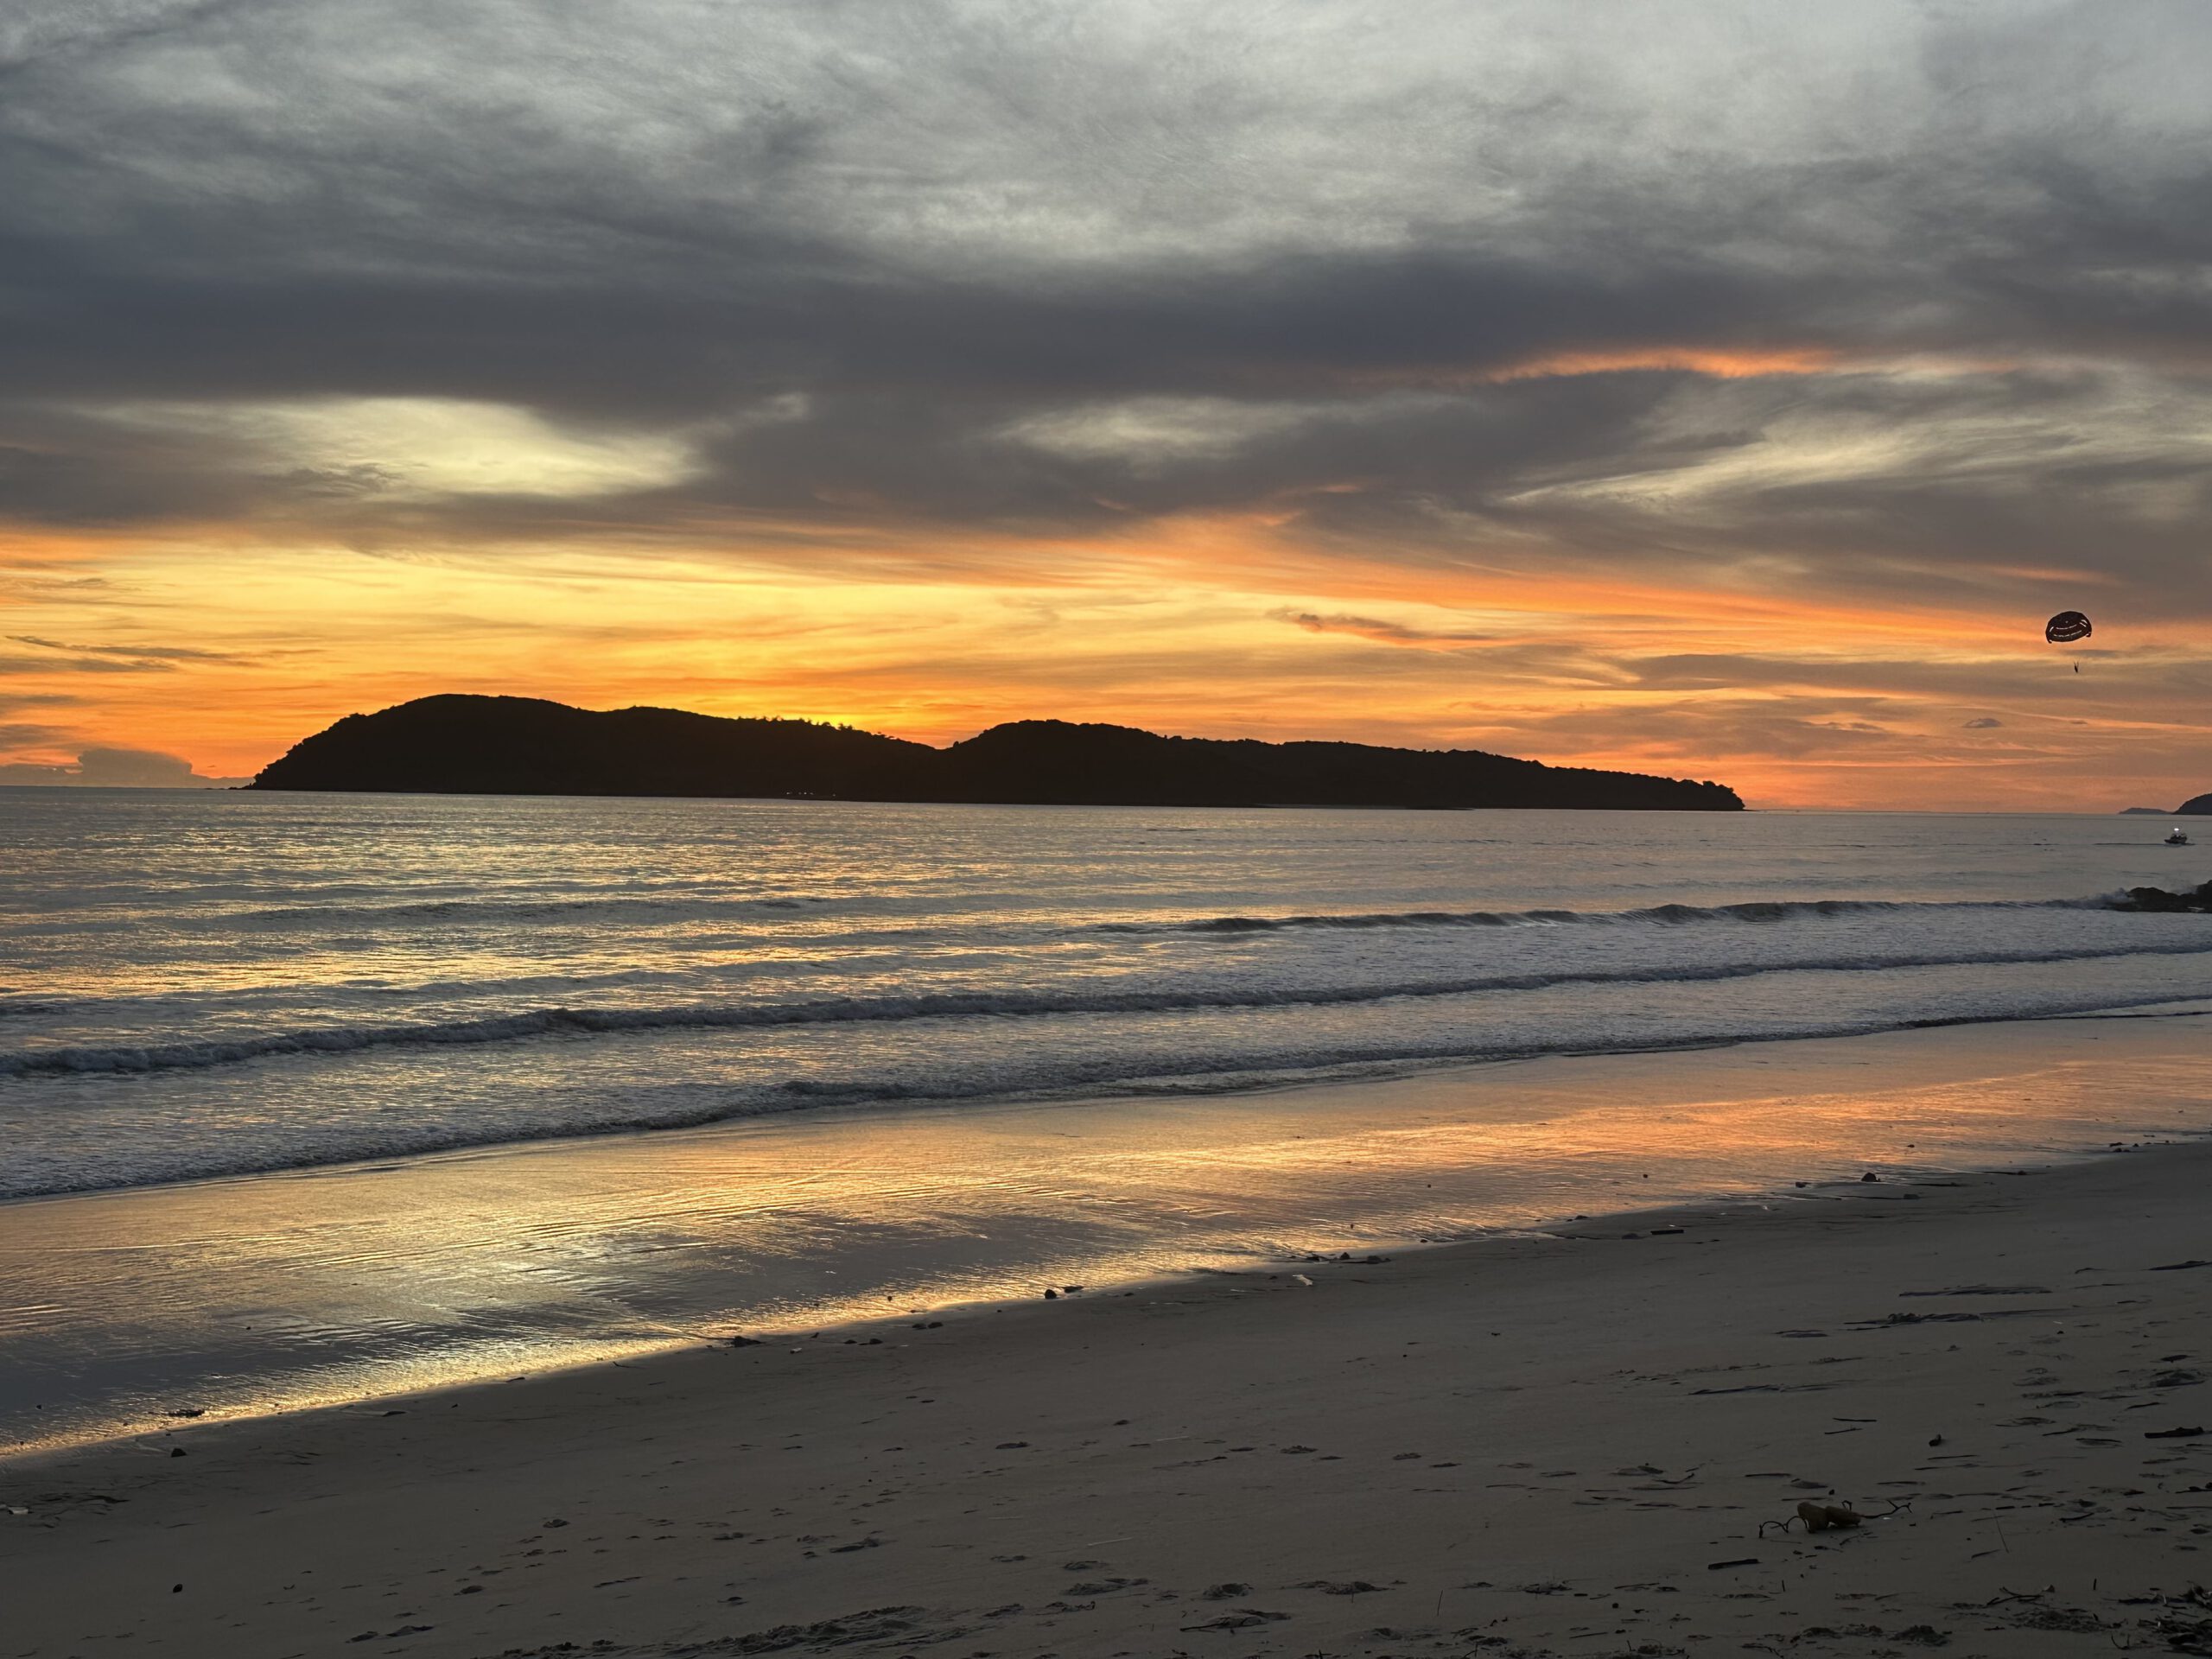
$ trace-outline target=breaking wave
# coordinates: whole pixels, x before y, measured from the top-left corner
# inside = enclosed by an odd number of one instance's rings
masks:
[[[2212,930],[2199,940],[2155,942],[2116,950],[2109,941],[2077,948],[1863,952],[1777,960],[1601,968],[1270,989],[1239,987],[1020,992],[985,991],[745,1003],[699,1003],[623,1007],[543,1007],[469,1020],[315,1027],[219,1039],[0,1050],[0,1077],[200,1070],[278,1057],[342,1054],[365,1050],[488,1045],[556,1036],[590,1036],[669,1030],[734,1030],[842,1024],[1143,1014],[1332,1006],[1543,989],[1557,986],[1702,982],[1805,972],[1876,973],[1910,969],[2048,963],[2138,957],[2185,957],[2212,953]]]
[[[1923,902],[1866,900],[1757,901],[1709,906],[1673,904],[1611,912],[1586,912],[1569,909],[1439,911],[1301,914],[1277,917],[1230,915],[1160,922],[1102,923],[1096,931],[1115,933],[1254,933],[1306,930],[1359,930],[1402,928],[1500,928],[1573,925],[1611,926],[1643,925],[1682,925],[1711,923],[1770,924],[1808,918],[1836,918],[1916,912],[2004,912],[2024,910],[2109,910],[2117,907],[2123,894],[2092,898],[2034,900]]]

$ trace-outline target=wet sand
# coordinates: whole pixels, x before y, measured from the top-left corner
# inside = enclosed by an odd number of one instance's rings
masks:
[[[1149,1288],[908,1319],[342,1409],[195,1428],[0,1466],[0,1655],[611,1654],[1284,1655],[2052,1654],[2212,1650],[2212,1607],[2188,1598],[2212,1560],[2212,1225],[2202,1202],[2212,1147],[2182,1144],[2039,1172],[1809,1187],[1797,1202],[1655,1212],[1373,1261],[1291,1262]],[[1804,1501],[1854,1507],[1864,1524],[1813,1534],[1782,1526]]]
[[[796,1330],[1036,1294],[1041,1283],[1119,1287],[1319,1249],[1370,1251],[1541,1226],[1560,1217],[1791,1188],[1792,1179],[2007,1166],[2118,1141],[2212,1129],[2203,1085],[2207,1020],[2177,1012],[1484,1065],[1242,1093],[1006,1103],[922,1103],[0,1205],[0,1454],[168,1427],[173,1408],[204,1408],[207,1421],[365,1401],[670,1351],[710,1330]]]

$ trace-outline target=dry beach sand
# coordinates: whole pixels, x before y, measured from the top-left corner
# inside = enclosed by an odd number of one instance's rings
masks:
[[[2185,1144],[2043,1171],[1814,1190],[1802,1201],[1615,1218],[1536,1237],[1239,1274],[711,1351],[338,1411],[219,1425],[0,1466],[0,1656],[299,1654],[1557,1655],[2212,1652],[2212,1610],[2191,1589],[2211,1574],[2212,1287],[2211,1147]],[[1804,1501],[1854,1505],[1865,1524],[1811,1535],[1780,1524]]]

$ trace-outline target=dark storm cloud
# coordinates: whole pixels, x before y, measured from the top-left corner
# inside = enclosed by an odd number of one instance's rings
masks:
[[[1095,519],[1243,506],[1292,493],[1333,487],[1472,500],[1497,491],[1611,465],[1664,391],[1642,377],[1595,377],[1482,388],[1461,396],[1414,393],[1334,400],[1155,397],[1046,404],[973,395],[950,401],[920,393],[810,398],[804,413],[752,425],[706,447],[713,481],[688,486],[685,498],[783,509],[861,493],[905,512],[943,518]]]
[[[2114,571],[2185,612],[2210,604],[2197,551],[2212,338],[2212,168],[2204,168],[2212,17],[2183,4],[1830,7],[1780,39],[1735,4],[1407,6],[1387,32],[1343,16],[1168,3],[1057,14],[998,5],[644,4],[609,12],[561,0],[452,7],[34,0],[0,37],[0,512],[59,525],[262,516],[373,541],[379,533],[544,540],[762,514],[1068,527],[1286,503],[1308,544],[1387,543],[1414,563],[1509,535],[1524,559],[1662,560],[1676,569],[1782,560],[1776,579],[1850,594],[1903,579],[1972,603],[2002,585],[1997,564]],[[668,480],[550,504],[524,487],[425,493],[380,453],[294,453],[225,409],[364,398],[457,398],[531,410],[569,438],[664,437],[690,458]],[[1497,378],[1560,357],[1624,366],[1573,378]],[[1717,379],[1709,370],[1789,365],[1837,370]]]

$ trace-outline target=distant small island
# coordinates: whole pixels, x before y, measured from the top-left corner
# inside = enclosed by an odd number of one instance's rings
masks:
[[[2212,816],[2212,793],[2204,793],[2193,798],[2171,810],[2142,807],[2122,809],[2120,816],[2146,816],[2166,817],[2191,816]]]
[[[296,745],[245,787],[270,791],[775,798],[976,804],[1742,810],[1741,799],[1726,785],[1628,772],[1563,767],[1471,750],[1414,750],[1330,741],[1270,742],[1168,737],[1122,726],[1033,719],[1002,724],[942,749],[857,729],[799,720],[725,718],[643,706],[600,713],[540,699],[451,694],[421,698],[370,715],[351,715]]]

